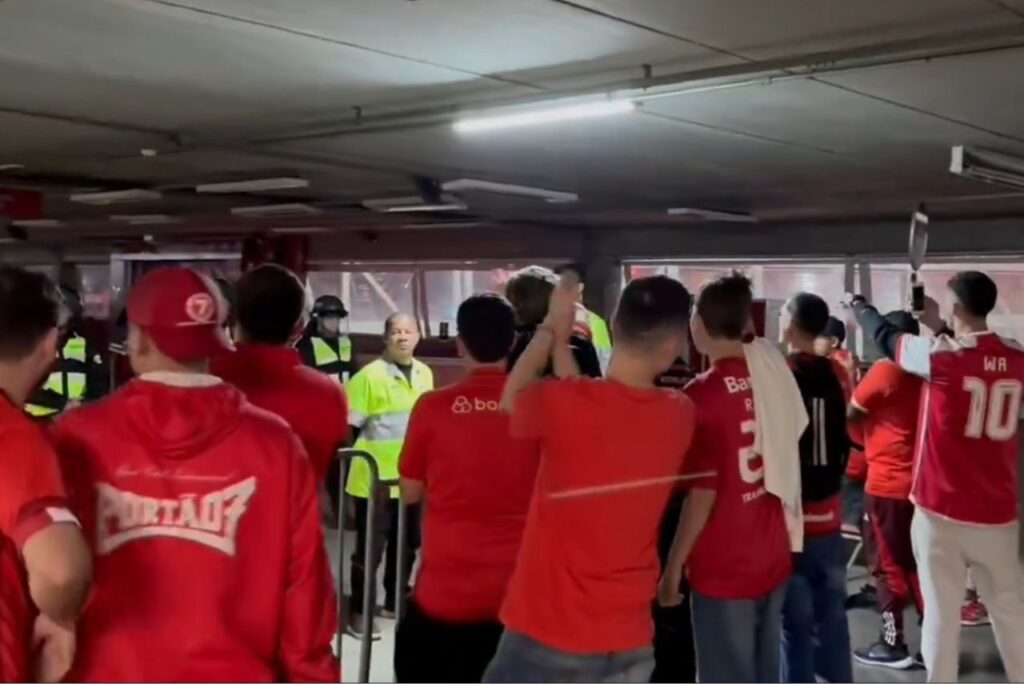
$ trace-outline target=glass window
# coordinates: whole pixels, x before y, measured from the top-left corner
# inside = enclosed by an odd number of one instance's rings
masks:
[[[425,271],[424,278],[428,316],[432,335],[438,333],[442,322],[448,322],[450,333],[454,335],[457,310],[462,301],[474,294],[489,292],[503,294],[507,282],[519,267],[508,265],[504,267],[468,270],[441,270]]]
[[[308,273],[308,281],[314,297],[330,294],[337,296],[344,302],[349,312],[347,322],[351,332],[382,334],[385,319],[396,311],[414,313],[413,294],[414,273],[410,271],[317,271]]]

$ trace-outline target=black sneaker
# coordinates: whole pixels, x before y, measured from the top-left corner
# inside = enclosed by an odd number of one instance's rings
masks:
[[[345,631],[348,635],[360,640],[364,633],[364,626],[365,620],[359,614],[353,614],[345,627]],[[382,638],[381,633],[375,621],[371,621],[371,641],[377,641]]]
[[[858,592],[847,597],[845,604],[845,610],[864,609],[878,609],[877,591],[873,585],[865,584]]]
[[[857,661],[866,665],[878,666],[901,670],[909,669],[914,666],[914,658],[910,655],[906,646],[902,644],[895,646],[879,641],[867,647],[855,650],[854,656]]]

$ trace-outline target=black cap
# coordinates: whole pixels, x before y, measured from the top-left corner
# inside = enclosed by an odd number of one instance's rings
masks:
[[[340,318],[347,318],[348,312],[340,298],[333,295],[322,295],[315,300],[313,311],[314,315],[319,317],[332,316],[336,316]]]
[[[842,321],[835,317],[830,316],[823,332],[821,336],[838,339],[839,344],[844,343],[847,335],[846,326]]]

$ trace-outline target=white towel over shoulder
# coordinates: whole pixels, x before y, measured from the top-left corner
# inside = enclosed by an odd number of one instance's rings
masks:
[[[750,376],[757,427],[755,434],[754,449],[761,455],[764,465],[766,491],[778,497],[784,506],[791,547],[795,553],[803,550],[803,537],[799,442],[808,424],[808,418],[800,390],[784,356],[773,344],[762,338],[758,338],[743,347]]]

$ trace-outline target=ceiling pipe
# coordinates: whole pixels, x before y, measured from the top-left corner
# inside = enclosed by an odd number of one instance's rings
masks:
[[[201,135],[187,137],[184,142],[189,146],[200,148],[206,144],[218,146],[261,145],[354,134],[398,130],[443,125],[468,112],[541,104],[556,100],[612,95],[640,102],[690,93],[776,82],[800,78],[816,78],[844,72],[1024,47],[1024,24],[1018,24],[960,32],[948,33],[840,50],[811,53],[760,61],[747,62],[579,87],[552,90],[541,94],[480,100],[374,114],[361,108],[351,116],[303,126],[298,130],[285,129],[234,141],[206,139]]]
[[[28,110],[10,107],[0,107],[0,114],[7,114],[29,118],[41,119],[61,123],[107,130],[119,133],[124,133],[128,132],[157,137],[176,145],[181,143],[177,133],[169,130],[152,128],[121,122],[116,122],[80,116]]]

